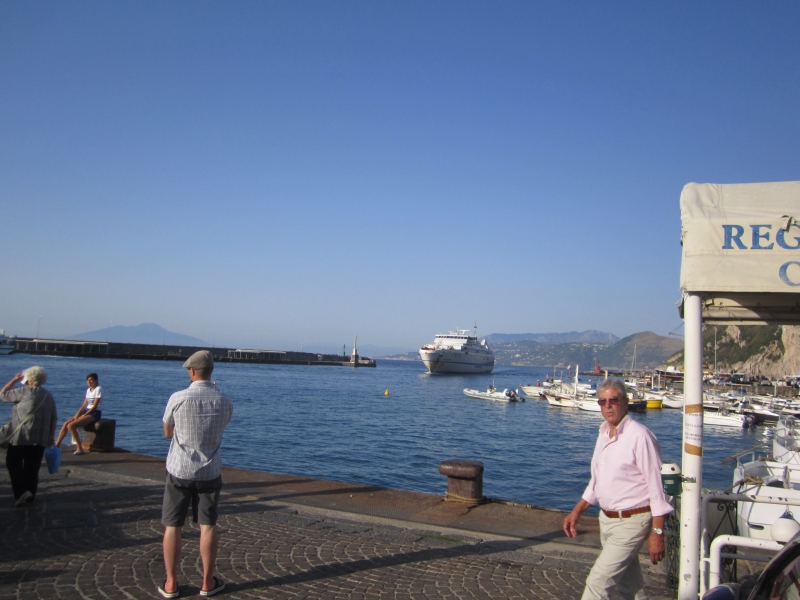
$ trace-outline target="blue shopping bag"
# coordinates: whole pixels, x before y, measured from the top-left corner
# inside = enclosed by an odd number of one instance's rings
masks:
[[[55,446],[50,446],[45,449],[45,457],[47,464],[49,474],[55,474],[59,471],[61,456],[61,449]]]

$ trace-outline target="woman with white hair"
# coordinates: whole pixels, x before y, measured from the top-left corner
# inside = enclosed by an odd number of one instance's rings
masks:
[[[11,419],[6,437],[1,441],[7,442],[6,462],[17,507],[25,506],[31,503],[35,497],[38,485],[38,474],[46,446],[53,444],[57,420],[56,406],[51,393],[41,386],[47,381],[47,373],[41,366],[34,366],[14,376],[0,391],[0,401],[14,404],[11,413]],[[25,383],[22,387],[11,389],[19,382]]]

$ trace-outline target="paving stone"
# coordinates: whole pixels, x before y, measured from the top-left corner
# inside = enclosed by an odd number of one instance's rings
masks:
[[[578,598],[597,551],[521,539],[487,539],[487,535],[455,532],[407,521],[377,522],[371,516],[294,507],[255,492],[244,495],[225,495],[221,501],[218,573],[229,585],[222,597],[248,599],[267,598],[304,599],[405,600],[503,598]],[[28,510],[14,510],[8,483],[0,485],[0,599],[159,598],[156,588],[164,579],[161,545],[162,527],[160,523],[161,486],[152,480],[83,468],[71,470],[67,467],[55,477],[42,476],[36,503]],[[199,532],[193,525],[186,525],[179,574],[181,597],[199,597],[201,566],[198,550]],[[649,578],[651,596],[668,596],[655,570]]]

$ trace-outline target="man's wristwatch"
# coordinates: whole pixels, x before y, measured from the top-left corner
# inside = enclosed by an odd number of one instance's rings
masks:
[[[658,535],[662,535],[664,534],[664,530],[661,528],[654,528],[656,527],[652,528],[652,532],[656,533]]]

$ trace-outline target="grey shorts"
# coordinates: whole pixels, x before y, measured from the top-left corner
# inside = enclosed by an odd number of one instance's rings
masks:
[[[221,476],[211,480],[201,481],[186,480],[177,478],[167,472],[162,508],[162,525],[172,527],[183,527],[190,505],[192,509],[192,520],[197,524],[215,526],[219,515],[217,510],[222,482]]]

